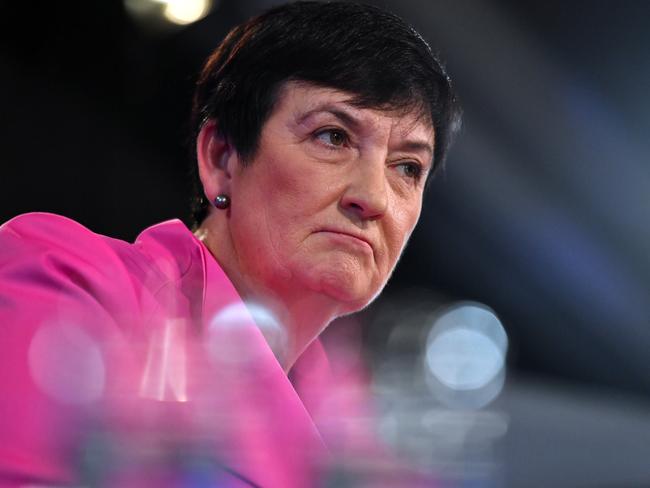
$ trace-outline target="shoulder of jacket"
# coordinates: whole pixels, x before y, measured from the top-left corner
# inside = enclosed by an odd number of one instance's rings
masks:
[[[6,261],[9,253],[14,257],[28,257],[33,259],[46,254],[64,259],[76,260],[80,264],[84,264],[90,268],[113,267],[119,260],[117,251],[122,247],[130,247],[128,243],[114,239],[95,233],[76,221],[63,216],[47,213],[29,213],[17,216],[0,226],[0,245],[3,251],[4,259],[0,258],[0,262]]]
[[[128,259],[130,244],[94,233],[74,220],[62,216],[46,213],[31,213],[17,216],[0,226],[0,281],[34,289],[63,290],[83,296],[87,295],[116,307],[121,301],[126,309],[134,307],[137,293],[134,288],[133,273],[138,267],[139,258]]]

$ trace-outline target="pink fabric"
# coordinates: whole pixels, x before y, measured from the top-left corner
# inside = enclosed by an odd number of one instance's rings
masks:
[[[313,469],[328,456],[315,424],[228,279],[208,251],[179,220],[167,221],[145,230],[132,244],[95,234],[74,221],[50,214],[39,213],[19,216],[0,227],[0,487],[31,483],[72,484],[80,482],[80,451],[93,444],[88,432],[110,432],[114,452],[106,455],[106,465],[116,458],[143,455],[132,446],[184,443],[209,449],[227,469],[221,486],[250,486],[240,481],[242,477],[264,487],[312,486]],[[165,486],[175,475],[162,472],[139,473],[121,470],[112,481],[115,486]],[[328,368],[317,343],[308,355],[325,376]]]

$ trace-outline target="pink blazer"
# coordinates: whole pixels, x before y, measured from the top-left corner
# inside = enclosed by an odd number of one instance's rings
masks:
[[[102,477],[111,486],[178,486],[178,476],[209,476],[217,486],[311,487],[315,472],[326,463],[328,452],[302,399],[281,368],[228,278],[202,243],[177,219],[147,228],[133,244],[95,234],[72,220],[51,214],[37,213],[19,216],[0,226],[0,487],[27,484],[77,484]],[[310,387],[326,380],[328,364],[316,342],[305,355]],[[207,456],[224,468],[220,471],[196,471],[197,461]],[[309,395],[309,409],[318,408],[319,395]],[[134,468],[140,461],[150,467],[144,472]]]

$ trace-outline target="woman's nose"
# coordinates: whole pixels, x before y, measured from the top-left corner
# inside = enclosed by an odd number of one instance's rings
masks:
[[[388,205],[388,192],[384,162],[382,158],[381,164],[377,163],[367,163],[360,162],[356,168],[348,173],[349,181],[340,203],[343,209],[348,213],[362,220],[375,220],[382,217],[386,212]]]

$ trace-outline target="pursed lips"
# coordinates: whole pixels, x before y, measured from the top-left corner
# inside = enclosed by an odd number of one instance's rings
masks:
[[[353,238],[366,244],[372,250],[374,255],[375,249],[373,244],[367,237],[360,234],[344,230],[333,228],[324,228],[317,231],[317,233],[328,233],[337,234]]]

